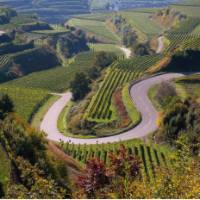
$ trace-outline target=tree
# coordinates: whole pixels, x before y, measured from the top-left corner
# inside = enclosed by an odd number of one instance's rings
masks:
[[[4,194],[3,185],[0,181],[0,198],[4,197]]]
[[[108,189],[110,193],[114,191],[117,184],[117,189],[119,189],[121,193],[125,194],[124,193],[125,187],[124,182],[127,181],[132,181],[138,177],[139,177],[140,171],[140,162],[136,156],[130,155],[124,145],[121,145],[119,151],[118,149],[117,155],[110,152],[109,154],[110,162],[109,166],[107,168],[105,163],[98,158],[93,158],[88,161],[86,167],[84,174],[84,175],[78,177],[77,184],[82,190],[86,193],[87,197],[95,197],[99,194],[101,198],[105,198],[109,197],[110,199],[109,195],[105,192]],[[119,197],[123,199],[123,195]]]
[[[94,60],[94,66],[102,68],[108,67],[110,65],[117,59],[117,56],[113,53],[109,53],[102,51],[100,52],[98,52],[95,57]]]
[[[142,56],[147,55],[151,55],[152,53],[152,51],[149,47],[147,43],[143,44],[137,44],[135,47],[134,53],[137,55]]]
[[[14,107],[12,101],[9,97],[8,95],[4,94],[0,94],[0,119],[3,120],[8,114],[9,113],[13,112]]]
[[[96,190],[101,188],[105,186],[105,185],[109,183],[109,178],[106,172],[106,167],[103,161],[100,160],[96,158],[93,158],[87,162],[86,168],[84,174],[84,175],[78,177],[77,184],[79,187],[83,188],[89,197],[93,196]]]
[[[86,76],[84,73],[77,73],[74,78],[75,79],[71,81],[70,86],[73,96],[74,100],[79,100],[83,98],[90,90],[90,81]]]
[[[177,96],[176,90],[174,86],[169,82],[162,82],[159,86],[156,93],[156,99],[159,103],[160,104],[162,105],[160,106],[165,106],[169,104],[170,100],[172,100],[173,97]]]
[[[93,67],[93,68],[89,70],[88,74],[90,79],[94,80],[95,79],[99,77],[100,76],[100,72],[98,68],[97,67]]]

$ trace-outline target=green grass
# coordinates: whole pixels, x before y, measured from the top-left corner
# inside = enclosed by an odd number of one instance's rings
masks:
[[[200,6],[196,6],[180,5],[176,4],[171,6],[170,7],[182,13],[183,14],[184,14],[190,17],[200,17],[200,11],[199,13],[200,7]]]
[[[128,11],[126,12],[120,12],[121,14],[133,28],[139,31],[139,38],[144,41],[146,38],[147,37],[153,35],[157,35],[161,33],[162,33],[163,30],[164,29],[152,20],[148,17],[150,17],[150,13],[142,12]]]
[[[120,43],[120,38],[113,32],[108,28],[105,22],[92,20],[83,19],[79,19],[73,18],[72,19],[68,21],[68,23],[70,26],[74,26],[79,28],[89,33],[90,34],[94,35],[98,38],[106,43],[109,43],[116,44]]]
[[[163,110],[162,109],[161,105],[160,105],[156,99],[156,95],[158,88],[159,85],[158,84],[153,86],[149,89],[148,94],[148,96],[155,108],[159,111]]]
[[[38,88],[54,92],[62,92],[68,89],[69,87],[70,82],[73,78],[77,72],[85,72],[91,69],[93,61],[94,53],[90,52],[86,52],[88,53],[82,53],[78,55],[75,57],[73,62],[67,67],[59,67],[52,69],[39,72],[36,72],[18,79],[11,81],[7,83],[7,86],[13,86],[31,88]]]
[[[73,103],[71,100],[65,107],[60,114],[58,119],[57,126],[59,131],[64,135],[68,137],[77,138],[84,139],[88,139],[95,138],[95,136],[89,135],[85,135],[85,136],[83,135],[70,133],[69,129],[68,131],[67,119],[67,115],[69,111],[73,104]]]
[[[196,27],[192,32],[192,34],[196,34],[200,35],[200,24],[197,26]]]
[[[113,14],[112,12],[106,12],[104,13],[96,13],[88,14],[80,15],[76,15],[76,18],[81,19],[86,19],[91,20],[100,21],[104,22],[107,18],[111,17]]]
[[[122,93],[122,99],[127,111],[129,116],[132,121],[132,124],[133,126],[138,124],[140,122],[141,118],[140,114],[137,110],[135,106],[133,101],[131,99],[129,91],[129,84],[128,84],[123,88]]]
[[[182,78],[177,79],[175,83],[178,88],[182,88],[181,89],[178,94],[183,98],[185,97],[185,98],[189,96],[195,96],[198,100],[200,103],[200,75],[189,75],[191,76],[187,76]]]
[[[121,57],[125,56],[124,55],[123,51],[116,45],[110,44],[102,44],[98,43],[100,44],[96,43],[98,44],[89,44],[90,49],[95,52],[103,51],[110,52],[114,53]]]
[[[33,31],[33,33],[45,35],[54,35],[66,33],[70,30],[68,30],[64,27],[57,25],[51,25],[52,30],[41,30]]]
[[[10,29],[19,28],[20,25],[34,22],[37,20],[35,19],[34,19],[27,15],[19,15],[17,16],[12,18],[10,22],[9,23],[0,25],[0,29]]]
[[[5,188],[6,186],[7,185],[10,178],[11,172],[11,164],[8,158],[6,153],[0,143],[0,181],[3,185]]]
[[[23,88],[24,87],[11,86],[8,84],[2,84],[4,85],[0,85],[0,92],[4,93],[9,95],[13,102],[15,107],[15,111],[26,120],[29,121],[34,113],[35,113],[42,102],[46,100],[48,96],[47,91],[39,89]]]
[[[59,97],[57,96],[51,96],[44,105],[41,106],[38,111],[34,116],[32,122],[31,120],[31,125],[35,128],[39,129],[41,122],[42,121],[44,116],[48,110],[53,104],[55,101],[59,99]]]

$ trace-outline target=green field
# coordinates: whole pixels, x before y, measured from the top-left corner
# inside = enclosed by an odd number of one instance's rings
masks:
[[[28,121],[31,120],[32,114],[34,114],[40,106],[44,100],[45,101],[48,97],[48,95],[47,91],[39,89],[35,89],[27,88],[16,86],[12,86],[8,84],[2,84],[4,85],[0,85],[0,92],[4,93],[9,95],[13,102],[15,107],[15,111],[19,114],[26,120]]]
[[[88,53],[82,53],[76,56],[70,65],[66,67],[59,67],[48,70],[37,72],[31,74],[15,80],[11,81],[6,84],[8,86],[13,86],[31,88],[37,88],[55,92],[62,92],[68,89],[70,81],[73,79],[74,75],[78,72],[85,72],[89,70],[92,66],[93,58],[94,54],[90,52],[86,52]]]
[[[114,13],[112,12],[103,12],[99,13],[92,13],[90,14],[76,15],[77,20],[78,19],[84,19],[91,20],[100,21],[104,22],[107,18],[111,17]]]
[[[123,51],[116,45],[110,44],[101,44],[95,43],[97,44],[89,44],[90,49],[95,52],[103,51],[110,52],[117,54],[119,57],[123,57],[124,55]]]
[[[106,43],[111,43],[116,44],[120,43],[120,38],[113,32],[107,26],[105,22],[92,20],[83,19],[79,19],[73,18],[69,20],[68,23],[70,26],[74,26],[79,28],[95,36],[99,39],[105,42]]]
[[[180,90],[179,91],[179,95],[184,98],[189,96],[193,96],[197,98],[200,103],[200,75],[191,75],[186,77],[178,79],[177,78],[176,85],[179,86],[177,87],[182,89]]]
[[[146,37],[154,35],[157,35],[163,32],[163,28],[156,23],[152,20],[150,18],[150,13],[142,12],[130,11],[126,11],[128,12],[120,12],[120,13],[127,21],[132,27],[139,31],[140,35],[142,32],[143,36],[143,39],[141,35],[140,36],[142,40],[145,40],[145,36]]]
[[[200,11],[199,13],[200,7],[200,5],[196,6],[186,5],[182,5],[174,4],[170,6],[172,8],[182,13],[183,14],[184,14],[190,17],[200,17]]]

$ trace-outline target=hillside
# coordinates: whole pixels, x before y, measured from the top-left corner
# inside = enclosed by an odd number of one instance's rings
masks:
[[[58,0],[54,1],[44,0],[36,0],[38,1],[28,0],[27,1],[21,0],[14,1],[8,0],[0,0],[0,5],[5,5],[15,9],[19,12],[22,13],[27,14],[25,13],[31,14],[32,12],[32,14],[36,13],[41,19],[51,23],[55,23],[63,21],[67,18],[73,15],[88,13],[89,11],[89,4],[88,0],[72,0],[74,1],[68,0]]]
[[[0,198],[33,199],[186,199],[193,199],[200,198],[200,77],[200,31],[199,0],[170,1],[124,0],[0,0],[0,4],[6,4],[12,8],[0,7]]]

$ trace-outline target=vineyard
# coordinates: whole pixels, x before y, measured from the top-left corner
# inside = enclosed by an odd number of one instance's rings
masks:
[[[142,57],[138,57],[133,59],[122,60],[115,63],[108,69],[107,74],[99,89],[97,93],[93,98],[86,111],[85,116],[89,121],[103,122],[107,122],[112,121],[114,117],[113,114],[112,105],[111,107],[112,101],[112,97],[113,93],[118,87],[122,87],[125,84],[138,79],[143,75],[145,70],[153,65],[160,60],[162,56],[146,56]]]
[[[198,18],[188,18],[188,19],[183,21],[179,24],[173,29],[166,34],[166,36],[170,43],[168,47],[166,48],[165,53],[170,52],[177,49],[183,50],[190,49],[199,49],[200,45],[200,32],[198,32],[198,29],[197,29],[200,23],[200,19]]]
[[[180,92],[183,92],[179,94],[182,96],[181,94],[186,94],[186,96],[193,96],[197,97],[200,102],[200,75],[191,75],[189,76],[182,78],[177,79],[176,84],[179,87],[177,88],[181,88],[181,90]]]
[[[169,46],[166,48],[165,52],[172,52],[174,50],[179,49],[183,50],[190,49],[199,49],[200,47],[200,35],[186,34],[170,34],[168,37],[168,39],[170,42]]]
[[[47,90],[49,91],[60,92],[67,90],[69,88],[69,84],[77,72],[85,72],[89,70],[92,66],[94,54],[90,52],[85,52],[87,53],[81,53],[77,55],[67,67],[58,67],[51,69],[39,72],[36,72],[21,78],[17,79],[14,80],[7,83],[7,86],[13,86],[29,88],[36,88]]]
[[[4,68],[8,68],[7,67],[12,61],[11,62],[11,57],[8,55],[3,55],[1,56],[0,57],[0,70],[3,70]]]
[[[171,152],[166,148],[162,146],[158,147],[157,145],[148,144],[144,144],[143,142],[135,140],[131,140],[129,141],[109,144],[87,145],[76,145],[69,143],[61,144],[62,147],[66,153],[82,163],[86,163],[88,159],[93,158],[91,157],[96,157],[102,160],[106,163],[109,164],[109,152],[112,152],[117,154],[118,149],[119,149],[121,144],[125,145],[125,146],[128,150],[129,154],[133,154],[139,157],[142,163],[141,165],[142,169],[142,172],[143,176],[147,176],[149,179],[153,179],[156,175],[156,167],[162,166],[166,167],[170,167],[172,164],[170,160],[170,156]]]
[[[14,104],[14,106],[16,113],[20,114],[25,120],[30,121],[35,113],[42,104],[46,102],[46,101],[49,97],[47,91],[42,90],[38,89],[22,88],[24,87],[9,86],[6,84],[2,84],[0,87],[0,92],[6,94],[8,94]]]

